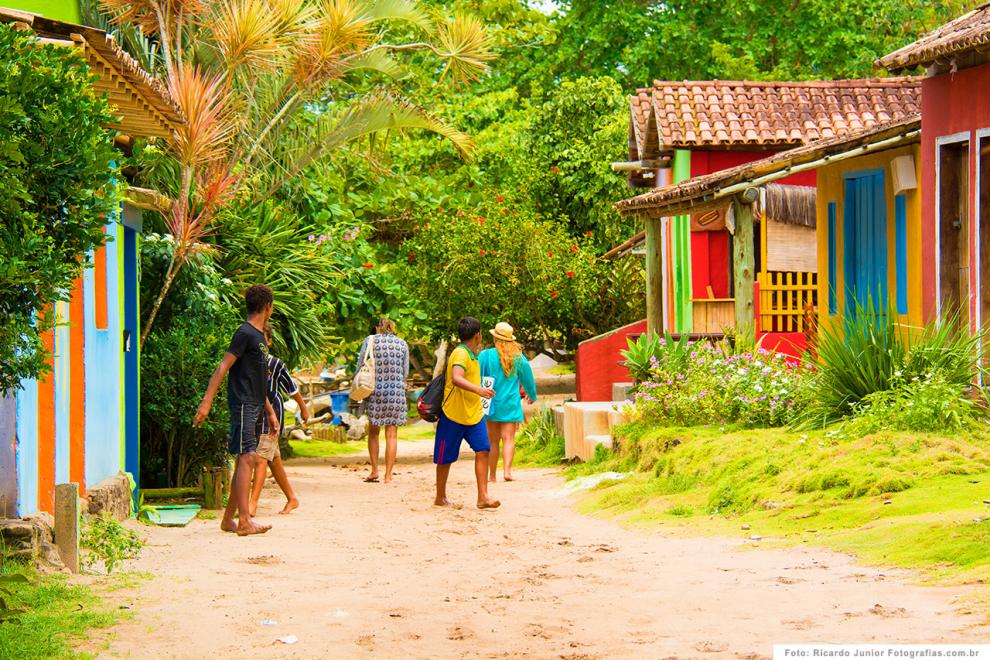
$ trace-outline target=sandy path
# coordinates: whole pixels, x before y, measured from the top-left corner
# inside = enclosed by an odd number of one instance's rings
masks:
[[[150,544],[132,569],[155,572],[159,576],[120,596],[136,616],[110,633],[109,655],[131,657],[409,657],[767,657],[774,642],[973,642],[987,639],[987,629],[953,611],[952,600],[962,591],[911,586],[887,572],[855,566],[849,559],[822,551],[742,551],[734,540],[672,539],[633,531],[574,512],[573,502],[560,492],[561,479],[549,471],[519,471],[519,481],[494,488],[504,505],[501,511],[439,510],[431,506],[432,466],[427,463],[428,443],[400,443],[401,466],[393,487],[362,483],[355,458],[290,466],[290,475],[304,506],[291,516],[276,516],[282,499],[273,485],[266,486],[260,516],[276,526],[268,535],[244,539],[219,532],[216,521],[195,521],[183,529],[143,528]],[[450,476],[452,500],[468,505],[474,502],[470,457],[465,455]],[[299,642],[289,646],[274,641],[284,635],[297,635]],[[258,624],[265,619],[277,621],[275,627]]]

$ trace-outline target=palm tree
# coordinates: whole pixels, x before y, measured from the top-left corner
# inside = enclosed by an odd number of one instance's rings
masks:
[[[142,56],[142,62],[160,62],[167,86],[188,120],[168,144],[178,168],[176,203],[164,220],[174,240],[173,260],[141,334],[143,344],[168,290],[189,254],[213,231],[222,208],[233,197],[258,205],[273,196],[315,162],[332,157],[346,145],[384,131],[429,130],[447,139],[467,158],[473,148],[469,137],[391,90],[372,86],[372,76],[396,79],[405,74],[399,58],[414,52],[437,58],[439,79],[458,83],[478,78],[493,58],[489,37],[477,19],[466,16],[447,16],[428,12],[413,0],[223,0],[209,4],[199,0],[99,0],[111,23],[131,33],[138,27],[144,40],[129,38],[128,43],[145,43],[159,50],[161,57]]]

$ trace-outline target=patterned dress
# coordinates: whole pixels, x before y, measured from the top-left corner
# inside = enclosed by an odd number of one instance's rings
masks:
[[[405,341],[392,334],[374,334],[375,390],[365,401],[365,410],[371,424],[378,426],[399,426],[405,424],[407,420],[406,381],[409,371],[409,351]],[[371,336],[365,338],[360,350],[358,361],[358,369],[363,364]]]

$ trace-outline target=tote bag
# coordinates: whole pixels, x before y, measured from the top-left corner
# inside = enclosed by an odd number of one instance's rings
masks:
[[[375,363],[374,352],[375,336],[372,335],[369,341],[364,362],[360,367],[353,381],[350,396],[352,400],[360,402],[368,398],[375,390]]]

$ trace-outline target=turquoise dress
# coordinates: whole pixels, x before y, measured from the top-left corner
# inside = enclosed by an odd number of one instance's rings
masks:
[[[482,378],[489,377],[494,378],[495,395],[487,419],[496,422],[523,422],[522,398],[520,394],[520,384],[531,400],[536,401],[537,397],[535,381],[531,367],[525,357],[521,356],[515,361],[513,373],[508,377],[504,374],[496,348],[490,348],[480,352],[479,359]]]

